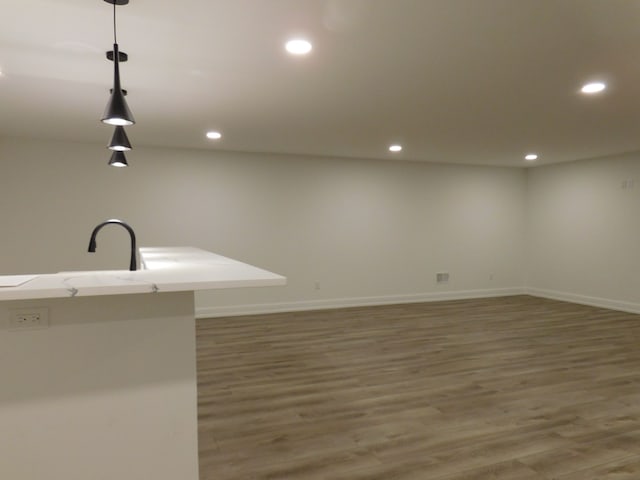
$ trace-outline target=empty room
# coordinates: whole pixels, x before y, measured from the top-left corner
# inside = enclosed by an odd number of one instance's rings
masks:
[[[0,248],[0,478],[10,480],[176,480],[616,480],[640,478],[640,68],[640,1],[618,0],[191,0],[170,3],[145,0],[24,0],[4,4],[0,18]]]

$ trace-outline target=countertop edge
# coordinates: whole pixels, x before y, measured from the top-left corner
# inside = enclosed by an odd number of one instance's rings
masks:
[[[0,301],[76,297],[172,292],[254,287],[281,286],[286,285],[286,277],[242,262],[194,247],[142,247],[139,249],[141,262],[145,269],[133,271],[93,271],[65,272],[38,275],[33,279],[16,287],[0,287]]]

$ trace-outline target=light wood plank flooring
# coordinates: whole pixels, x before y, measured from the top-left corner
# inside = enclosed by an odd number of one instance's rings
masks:
[[[254,480],[258,479],[335,480],[571,480],[640,479],[640,316],[525,296],[198,320],[199,431],[201,480]]]

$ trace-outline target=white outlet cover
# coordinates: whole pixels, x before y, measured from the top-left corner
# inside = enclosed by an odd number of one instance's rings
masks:
[[[437,273],[436,274],[436,282],[440,284],[444,283],[448,283],[449,279],[449,273],[447,272],[439,272]]]
[[[34,308],[10,309],[9,312],[9,330],[26,330],[43,329],[49,327],[49,312],[47,307],[36,307]],[[20,319],[28,319],[32,316],[33,320],[24,322]]]

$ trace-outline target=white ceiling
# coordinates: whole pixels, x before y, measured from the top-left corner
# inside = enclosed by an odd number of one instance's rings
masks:
[[[117,7],[119,45],[131,58],[120,71],[137,124],[127,129],[134,146],[165,146],[263,152],[270,152],[515,166],[525,166],[523,156],[531,151],[539,153],[538,165],[640,150],[640,0],[131,0],[130,5]],[[0,135],[62,139],[85,142],[108,142],[112,129],[99,122],[112,82],[112,64],[103,57],[112,47],[112,6],[102,0],[16,0],[1,4],[0,25]],[[283,49],[284,42],[293,35],[304,35],[314,43],[314,51],[306,58],[291,58]],[[602,95],[587,97],[577,92],[584,81],[604,79],[610,87]],[[203,137],[208,129],[221,129],[224,138],[215,143]],[[393,141],[404,144],[404,152],[393,155],[386,150]]]

